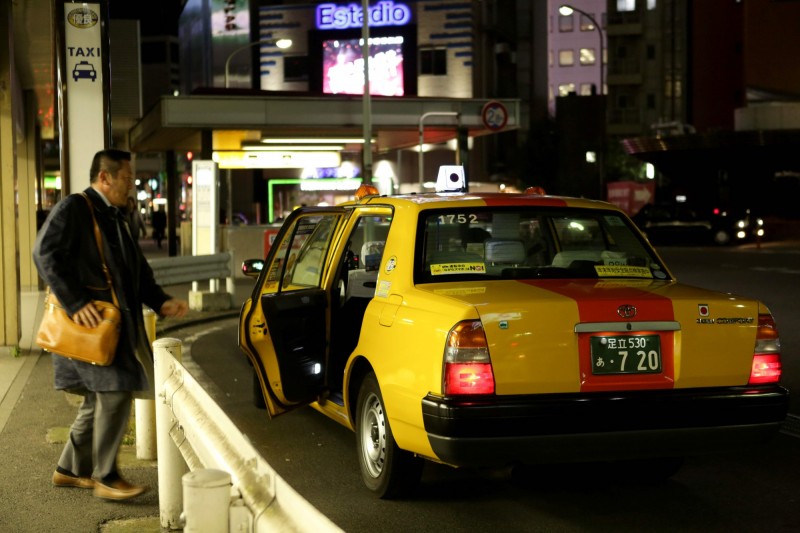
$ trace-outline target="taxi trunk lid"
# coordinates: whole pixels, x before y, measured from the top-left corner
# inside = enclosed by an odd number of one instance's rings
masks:
[[[538,280],[534,281],[492,281],[453,296],[476,307],[487,338],[498,395],[530,394],[736,386],[747,384],[752,364],[759,310],[757,301],[664,281],[642,280]]]

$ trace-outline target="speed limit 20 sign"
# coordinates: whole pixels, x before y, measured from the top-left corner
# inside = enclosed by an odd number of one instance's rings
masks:
[[[503,129],[506,125],[508,121],[508,112],[506,108],[502,103],[495,101],[488,101],[483,107],[481,114],[482,122],[486,128],[493,131],[497,131]]]

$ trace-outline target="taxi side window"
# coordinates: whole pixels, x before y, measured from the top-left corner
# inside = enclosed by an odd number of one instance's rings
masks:
[[[355,297],[369,298],[373,297],[387,236],[391,223],[391,216],[364,216],[359,219],[348,239],[348,250],[345,256],[345,300]]]
[[[321,286],[325,259],[329,250],[331,237],[339,215],[315,215],[299,218],[292,229],[280,243],[273,261],[270,265],[266,282],[261,293],[271,293],[303,289]]]

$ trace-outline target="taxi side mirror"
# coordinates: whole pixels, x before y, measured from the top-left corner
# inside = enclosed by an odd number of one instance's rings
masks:
[[[242,264],[242,272],[245,276],[252,277],[256,277],[260,274],[263,269],[264,265],[264,259],[247,259]]]

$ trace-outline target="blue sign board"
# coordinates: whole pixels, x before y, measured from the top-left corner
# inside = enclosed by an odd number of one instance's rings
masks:
[[[362,27],[363,21],[363,9],[359,4],[351,3],[346,5],[330,3],[324,3],[317,6],[316,19],[316,28],[322,30],[337,30]],[[411,10],[406,4],[396,3],[392,0],[384,0],[378,2],[368,9],[369,27],[396,26],[405,26],[411,19]]]

